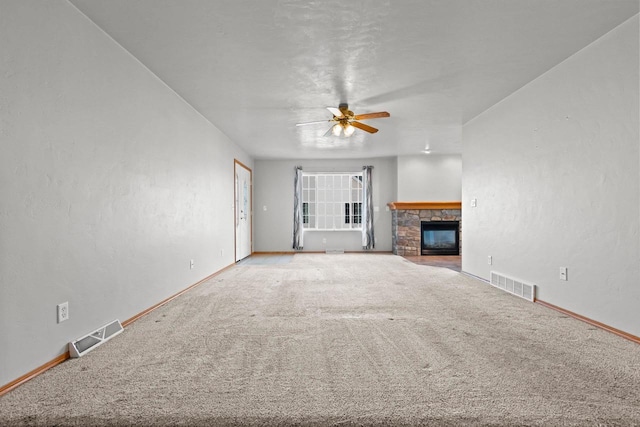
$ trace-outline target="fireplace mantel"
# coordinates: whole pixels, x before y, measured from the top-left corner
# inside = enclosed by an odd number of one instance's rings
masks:
[[[394,202],[389,202],[388,205],[391,210],[423,210],[446,209],[461,209],[461,201],[421,201],[403,202],[398,201]]]

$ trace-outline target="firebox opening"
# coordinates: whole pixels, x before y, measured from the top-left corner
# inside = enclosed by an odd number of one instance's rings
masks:
[[[459,221],[421,221],[421,255],[459,255]]]

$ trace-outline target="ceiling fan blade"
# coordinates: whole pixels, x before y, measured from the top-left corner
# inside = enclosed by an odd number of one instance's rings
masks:
[[[332,121],[333,120],[322,120],[318,121],[306,122],[301,123],[297,123],[296,126],[302,126],[315,124],[324,123]]]
[[[327,107],[327,108],[334,116],[339,118],[343,117],[343,113],[342,112],[339,108],[331,107]]]
[[[376,113],[371,113],[355,115],[354,118],[356,120],[364,120],[368,119],[379,118],[390,117],[390,114],[387,112],[374,112]]]
[[[378,129],[372,127],[362,123],[355,121],[351,121],[350,124],[355,127],[365,131],[373,134],[374,133],[378,132]]]
[[[324,137],[329,137],[333,135],[333,126],[331,126],[323,136]]]

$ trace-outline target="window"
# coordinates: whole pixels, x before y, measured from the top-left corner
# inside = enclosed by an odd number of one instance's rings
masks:
[[[353,205],[353,223],[356,224],[361,224],[362,222],[362,203],[360,202],[354,202]]]
[[[363,176],[361,172],[355,173],[302,173],[302,185],[303,195],[302,199],[303,217],[303,225],[305,230],[361,230],[362,222]]]
[[[303,224],[308,224],[309,222],[309,205],[307,202],[303,202],[302,209],[303,207]]]
[[[345,209],[345,223],[348,224],[350,223],[355,224],[362,224],[361,210],[362,212],[362,202],[353,202],[353,209],[350,208],[350,203],[346,202],[344,207]]]

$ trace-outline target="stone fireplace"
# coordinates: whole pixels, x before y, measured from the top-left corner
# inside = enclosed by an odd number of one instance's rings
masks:
[[[392,211],[392,249],[394,254],[404,256],[417,256],[422,255],[422,226],[423,222],[458,222],[458,239],[459,249],[461,249],[462,242],[461,209],[461,202],[391,202],[388,205]]]
[[[459,255],[459,221],[421,221],[421,255]]]

